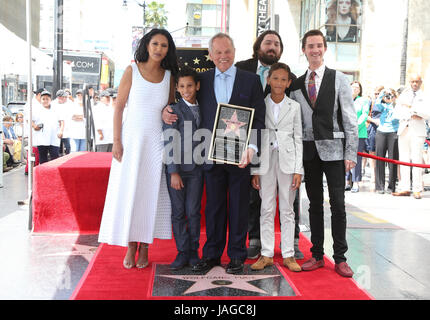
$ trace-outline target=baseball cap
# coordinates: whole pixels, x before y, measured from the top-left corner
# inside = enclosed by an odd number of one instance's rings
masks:
[[[41,91],[41,96],[43,96],[47,95],[51,97],[51,93],[49,91],[45,90],[42,92]]]
[[[68,93],[67,93],[63,90],[61,89],[56,92],[56,97],[68,97]]]
[[[100,97],[109,97],[111,96],[111,92],[107,90],[103,90],[100,94]]]
[[[40,88],[35,91],[34,92],[35,95],[41,94],[42,92],[47,91],[45,88]]]

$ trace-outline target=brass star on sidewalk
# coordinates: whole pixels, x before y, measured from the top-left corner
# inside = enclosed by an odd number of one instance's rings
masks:
[[[68,251],[60,252],[57,253],[44,255],[45,257],[64,256],[82,256],[86,261],[90,262],[94,254],[97,249],[97,247],[93,246],[82,245],[78,244],[74,244],[72,250]]]
[[[235,275],[226,273],[224,268],[220,266],[215,266],[205,275],[160,275],[160,277],[164,277],[195,282],[191,287],[186,290],[183,294],[184,295],[207,290],[223,287],[259,293],[262,294],[269,294],[269,293],[249,283],[251,281],[271,278],[280,277],[280,275]]]

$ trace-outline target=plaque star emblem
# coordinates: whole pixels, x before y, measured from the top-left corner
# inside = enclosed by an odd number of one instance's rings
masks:
[[[259,293],[262,294],[269,294],[269,293],[249,283],[251,281],[279,277],[281,275],[239,275],[227,274],[222,266],[215,266],[205,275],[159,275],[162,277],[190,281],[195,283],[185,291],[183,295],[204,291],[216,288],[224,287]]]
[[[69,251],[59,252],[51,254],[44,255],[45,257],[64,256],[82,256],[86,261],[90,262],[94,254],[97,249],[97,247],[93,246],[82,245],[78,244],[74,244],[72,249]]]
[[[205,55],[206,59],[206,61],[210,61],[210,56],[209,55]]]
[[[240,136],[240,128],[246,125],[246,123],[245,122],[241,122],[239,121],[237,116],[237,112],[235,111],[230,119],[221,119],[227,126],[227,127],[224,132],[224,134],[229,134],[227,133],[233,132],[236,136]]]
[[[193,61],[195,63],[193,64],[199,65],[200,61],[201,60],[196,57]]]

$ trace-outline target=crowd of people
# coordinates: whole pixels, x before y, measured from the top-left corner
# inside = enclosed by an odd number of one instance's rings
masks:
[[[176,48],[170,33],[162,29],[153,29],[142,38],[135,53],[135,62],[127,67],[120,83],[114,108],[109,91],[100,92],[98,104],[94,104],[98,151],[112,151],[113,157],[98,241],[128,248],[122,264],[126,269],[143,268],[149,265],[148,250],[154,239],[171,239],[173,233],[178,253],[170,268],[176,271],[190,264],[194,272],[204,272],[219,264],[226,246],[230,260],[225,272],[234,274],[242,272],[245,259],[259,259],[251,265],[251,270],[261,270],[274,264],[276,200],[278,196],[281,228],[281,252],[284,266],[294,272],[311,271],[324,267],[324,200],[323,175],[325,175],[330,199],[335,271],[343,277],[352,277],[354,273],[347,263],[345,191],[359,192],[366,161],[370,161],[373,182],[377,193],[391,192],[394,196],[410,195],[410,168],[405,166],[400,169],[399,192],[396,192],[397,166],[389,162],[389,183],[385,190],[385,162],[359,157],[358,152],[419,164],[429,160],[424,145],[427,133],[425,123],[430,117],[430,109],[421,90],[422,81],[420,76],[411,76],[410,85],[401,94],[389,88],[378,87],[373,97],[366,97],[359,81],[350,82],[344,74],[325,65],[324,56],[327,50],[327,38],[318,30],[307,31],[302,41],[302,50],[309,63],[305,74],[297,78],[286,64],[279,62],[284,49],[280,35],[270,29],[256,38],[252,59],[235,63],[234,41],[228,34],[220,33],[212,37],[209,43],[209,55],[216,68],[200,74],[177,63]],[[82,94],[78,91],[75,100],[64,89],[56,93],[57,99],[52,103],[50,92],[39,90],[32,125],[38,150],[41,163],[60,154],[60,141],[64,146],[64,153],[84,150]],[[254,109],[250,142],[237,165],[208,161],[208,148],[199,149],[201,143],[208,143],[204,133],[213,131],[218,104],[228,104]],[[304,180],[309,204],[312,258],[299,265],[296,260],[305,258],[299,247],[298,189]],[[207,238],[199,258],[200,238],[200,211],[203,183],[206,187],[205,229]],[[418,200],[423,189],[422,168],[412,168],[413,194]],[[166,156],[178,149],[179,159],[172,163],[166,163]],[[177,130],[179,139],[166,134],[170,130]],[[181,100],[175,101],[175,91],[180,92]],[[239,124],[233,115],[229,123]],[[258,165],[254,158],[262,159]],[[164,147],[173,145],[170,151]]]
[[[421,76],[415,74],[411,76],[408,86],[397,90],[380,86],[376,87],[373,97],[362,98],[362,88],[360,83],[356,82],[352,83],[354,102],[357,112],[359,131],[359,145],[358,152],[363,152],[381,158],[386,158],[416,165],[430,164],[430,159],[428,151],[428,144],[425,140],[430,138],[429,122],[430,116],[430,109],[426,104],[424,94],[421,89],[423,82]],[[370,159],[369,162],[371,169],[370,189],[380,194],[388,193],[394,196],[408,196],[412,193],[415,199],[421,199],[424,188],[423,179],[423,174],[428,171],[416,166],[398,165],[392,162]],[[346,177],[346,190],[358,193],[362,179],[363,170],[367,161],[359,156],[356,167]],[[389,169],[388,183],[386,187],[386,168],[387,164]]]
[[[41,164],[72,152],[87,151],[86,128],[83,103],[83,89],[78,89],[73,97],[69,89],[58,90],[54,95],[43,87],[34,92],[34,97],[32,101],[32,119],[31,123],[33,142],[33,152],[35,156],[35,165]],[[18,113],[14,119],[9,116],[3,116],[3,127],[4,155],[3,172],[8,171],[22,163],[26,163],[25,174],[28,173],[27,153],[28,143],[29,109],[27,105],[24,113]],[[89,92],[93,115],[94,125],[96,134],[95,138],[96,152],[112,152],[113,138],[113,112],[117,91],[111,88],[97,92],[90,86]]]

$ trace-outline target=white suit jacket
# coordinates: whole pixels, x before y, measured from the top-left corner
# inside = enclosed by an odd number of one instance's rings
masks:
[[[281,171],[286,174],[304,174],[303,163],[302,123],[301,116],[301,111],[300,104],[286,96],[281,105],[277,122],[275,121],[272,109],[269,102],[272,95],[268,95],[265,100],[266,106],[266,111],[265,122],[266,128],[263,132],[262,137],[262,147],[260,167],[257,174],[265,174],[269,168],[270,161],[269,157],[273,148],[275,141],[277,141],[279,150],[279,163]]]
[[[424,94],[421,90],[417,91],[415,99],[413,98],[413,94],[411,89],[407,89],[399,96],[394,112],[393,117],[399,119],[399,127],[397,132],[400,137],[406,128],[409,127],[409,131],[413,136],[422,137],[426,137],[426,131],[425,120],[430,120],[430,105],[426,105],[426,100]],[[418,120],[416,119],[412,119],[413,114],[423,118]]]

